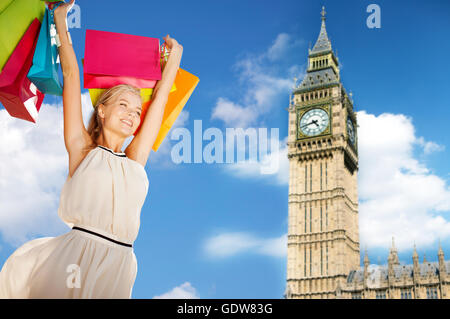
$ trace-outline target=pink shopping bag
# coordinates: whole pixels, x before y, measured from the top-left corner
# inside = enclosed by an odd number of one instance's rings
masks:
[[[120,84],[130,84],[140,88],[154,88],[157,80],[161,80],[160,53],[159,48],[159,39],[155,38],[118,33],[94,30],[86,30],[85,54],[84,59],[84,88],[108,88]]]
[[[0,75],[0,101],[11,116],[36,123],[36,121],[44,96],[27,77],[27,75],[31,67],[34,53],[41,24],[39,20],[35,18],[23,36],[6,63]]]

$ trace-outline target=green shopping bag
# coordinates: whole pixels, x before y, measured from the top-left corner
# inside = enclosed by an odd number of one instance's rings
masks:
[[[45,2],[38,0],[1,0],[0,3],[0,71],[1,71],[24,34],[34,19],[34,18],[38,18],[41,23],[45,12]]]

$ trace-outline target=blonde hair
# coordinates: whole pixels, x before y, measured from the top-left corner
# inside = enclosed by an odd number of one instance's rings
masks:
[[[94,111],[91,116],[88,126],[87,131],[92,140],[92,144],[88,145],[84,150],[89,151],[98,146],[97,140],[101,133],[103,128],[102,124],[101,119],[98,113],[98,106],[101,104],[107,105],[109,101],[118,95],[127,92],[131,92],[137,95],[142,100],[140,89],[131,85],[125,84],[121,84],[110,88],[104,91],[99,97],[94,107]]]

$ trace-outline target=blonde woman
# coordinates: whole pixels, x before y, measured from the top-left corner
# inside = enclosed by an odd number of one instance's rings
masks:
[[[119,85],[107,90],[100,96],[87,129],[82,121],[80,80],[77,59],[67,34],[66,17],[75,0],[60,5],[55,11],[55,23],[61,44],[59,51],[64,81],[63,95],[64,139],[69,158],[69,172],[61,193],[58,214],[63,221],[73,229],[58,237],[45,237],[29,241],[20,247],[7,259],[0,273],[0,298],[130,298],[137,273],[137,263],[132,245],[138,234],[141,209],[148,192],[148,178],[144,168],[160,127],[166,102],[180,64],[183,48],[176,40],[167,35],[164,39],[170,51],[168,61],[155,88],[151,104],[139,131],[123,153],[121,149],[124,141],[133,134],[140,123],[141,105],[140,90],[128,85]]]

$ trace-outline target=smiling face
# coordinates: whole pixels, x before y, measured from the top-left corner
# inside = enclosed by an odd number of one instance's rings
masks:
[[[140,117],[142,112],[141,99],[138,95],[130,91],[125,91],[110,99],[107,103],[99,105],[99,115],[102,119],[103,123],[103,128],[116,133],[122,137],[130,137],[136,130],[140,123]]]

